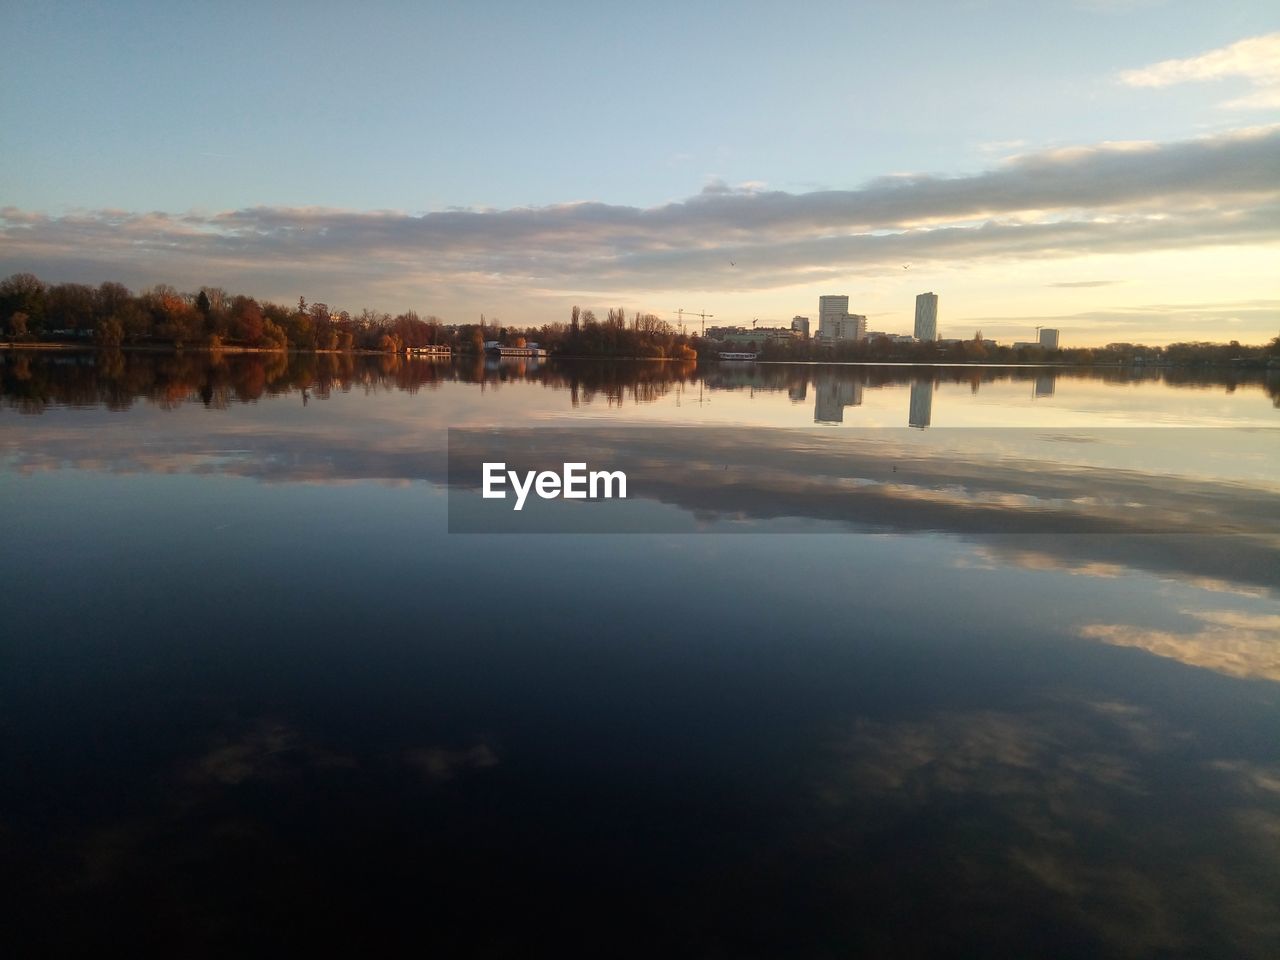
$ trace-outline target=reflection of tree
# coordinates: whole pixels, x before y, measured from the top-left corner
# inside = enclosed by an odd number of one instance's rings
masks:
[[[252,402],[264,396],[306,392],[309,396],[328,397],[334,389],[396,390],[411,393],[447,382],[500,384],[525,380],[568,391],[575,405],[602,397],[610,404],[653,402],[697,374],[693,362],[596,361],[558,364],[504,363],[489,366],[482,355],[443,362],[407,360],[397,355],[369,355],[268,352],[247,354],[219,352],[188,354],[113,351],[57,357],[21,352],[0,354],[0,397],[19,410],[38,413],[50,405],[99,406],[121,410],[140,400],[168,408],[195,401],[210,407],[225,407],[233,402]]]
[[[532,382],[567,391],[572,406],[585,405],[600,400],[610,405],[651,403],[682,385],[701,380],[709,390],[762,390],[804,395],[811,380],[820,379],[838,393],[859,396],[864,388],[911,385],[925,375],[935,384],[958,384],[976,391],[981,384],[1006,381],[1036,382],[1036,371],[1005,369],[756,365],[699,367],[692,361],[655,362],[612,359],[487,363],[483,355],[461,356],[446,362],[344,353],[213,353],[179,354],[109,350],[98,353],[51,356],[18,351],[0,355],[0,397],[26,412],[38,412],[49,404],[98,405],[120,410],[139,400],[170,406],[192,401],[220,407],[234,401],[249,402],[264,396],[306,391],[312,396],[327,397],[333,389],[397,390],[412,393],[447,382],[480,383],[496,387],[509,382]],[[1251,371],[1082,369],[1057,371],[1057,378],[1120,384],[1151,382],[1174,387],[1260,387],[1280,407],[1280,376],[1273,372]]]

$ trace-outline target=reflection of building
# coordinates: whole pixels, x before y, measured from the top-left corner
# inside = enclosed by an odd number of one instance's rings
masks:
[[[789,387],[788,392],[789,399],[795,403],[805,402],[807,395],[808,379],[807,378]]]
[[[865,337],[867,317],[848,313],[848,295],[828,295],[820,297],[818,338],[831,342],[846,340],[860,340]]]
[[[1034,397],[1039,398],[1053,397],[1055,392],[1056,374],[1052,373],[1042,373],[1035,376]]]
[[[937,310],[938,298],[936,294],[929,292],[918,295],[916,299],[914,337],[919,341],[933,341],[937,339]]]
[[[1039,332],[1039,346],[1049,350],[1056,350],[1059,346],[1059,330],[1054,328],[1041,328]]]
[[[791,322],[791,330],[799,334],[801,338],[808,339],[810,335],[810,322],[808,317],[796,315]]]
[[[842,423],[844,407],[861,405],[863,386],[861,381],[832,377],[828,379],[819,378],[815,383],[816,398],[814,419],[816,423]]]
[[[931,425],[931,411],[934,386],[931,381],[918,381],[912,382],[910,395],[909,426],[923,429]]]

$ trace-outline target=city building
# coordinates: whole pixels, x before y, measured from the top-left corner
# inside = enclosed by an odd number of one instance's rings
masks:
[[[850,314],[848,310],[848,295],[827,295],[820,297],[818,338],[828,342],[865,339],[866,329],[866,317],[862,315]]]
[[[829,336],[831,340],[836,341],[849,340],[856,341],[865,339],[866,333],[866,317],[862,315],[848,314],[837,320],[833,320],[829,326]]]
[[[819,297],[819,317],[818,336],[824,339],[837,339],[831,331],[833,326],[848,315],[849,299],[847,295],[825,295]]]
[[[879,338],[883,338],[896,345],[901,344],[911,344],[916,342],[915,338],[910,335],[895,334],[882,331],[867,331],[864,336],[868,340],[873,341]]]
[[[791,322],[791,329],[800,335],[801,338],[808,339],[810,335],[810,322],[808,317],[796,315]]]
[[[794,329],[781,327],[761,327],[757,328],[733,327],[716,327],[707,329],[707,337],[718,342],[740,346],[753,344],[758,348],[769,341],[791,341],[799,336]]]
[[[1041,328],[1039,332],[1039,346],[1048,350],[1055,350],[1059,348],[1059,330],[1054,328]]]
[[[937,312],[938,296],[930,291],[917,296],[915,310],[914,338],[919,341],[935,341],[938,335],[937,322]]]

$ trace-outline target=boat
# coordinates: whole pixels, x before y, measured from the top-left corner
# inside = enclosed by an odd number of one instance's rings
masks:
[[[497,341],[486,341],[484,345],[484,351],[487,355],[502,357],[520,357],[543,358],[548,357],[548,351],[535,343],[531,343],[524,346],[506,346]]]
[[[754,352],[727,351],[718,353],[719,360],[726,361],[753,362],[757,359],[758,354]]]

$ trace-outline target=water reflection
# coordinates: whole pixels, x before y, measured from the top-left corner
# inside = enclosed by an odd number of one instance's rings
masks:
[[[934,383],[930,380],[920,380],[912,383],[910,397],[910,409],[908,421],[909,426],[923,429],[931,426]]]
[[[507,955],[547,941],[614,956],[1280,956],[1280,510],[1276,509],[1275,379],[1222,373],[736,366],[703,370],[670,364],[441,362],[341,356],[0,356],[0,582],[0,751],[9,773],[0,820],[0,852],[11,884],[9,942],[38,944],[30,955],[82,955],[126,927],[168,955],[227,955],[274,942],[366,950],[385,936],[447,955]],[[697,529],[871,531],[862,536],[647,536],[469,537],[446,534],[447,509],[475,480],[450,487],[444,427],[464,425],[489,433],[531,425],[566,451],[605,456],[633,471],[644,505]],[[1230,430],[1099,430],[1136,422],[1230,424]],[[1003,426],[1035,405],[1030,429],[946,429]]]
[[[835,377],[829,373],[825,375],[819,374],[815,383],[816,402],[815,407],[814,422],[831,424],[844,422],[844,408],[861,405],[863,384],[856,379]]]
[[[942,386],[966,386],[975,398],[983,387],[1027,383],[1035,399],[1054,399],[1059,383],[1087,386],[1142,386],[1217,392],[1256,391],[1280,408],[1280,372],[1179,368],[1064,368],[855,366],[776,364],[721,364],[699,369],[696,364],[623,361],[547,361],[530,358],[414,358],[344,354],[149,354],[145,353],[49,354],[19,351],[0,353],[0,390],[5,406],[32,414],[57,405],[127,408],[140,399],[166,407],[192,401],[219,408],[268,396],[296,395],[301,399],[327,398],[334,392],[397,390],[411,394],[447,383],[490,385],[526,382],[564,391],[571,406],[586,405],[601,397],[607,405],[652,403],[697,385],[711,393],[785,394],[792,403],[804,402],[811,386],[817,395],[813,422],[842,424],[846,408],[863,405],[864,390],[891,391],[908,388],[906,425],[930,426],[934,396]]]

